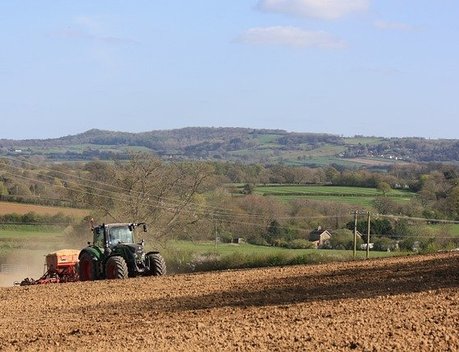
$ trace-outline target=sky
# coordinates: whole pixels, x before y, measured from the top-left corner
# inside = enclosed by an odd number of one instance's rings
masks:
[[[115,131],[140,132],[188,127],[237,127],[281,129],[293,132],[327,133],[344,136],[356,135],[390,137],[459,138],[459,96],[459,0],[96,0],[0,0],[0,138],[13,139],[52,138],[76,134],[95,128]]]

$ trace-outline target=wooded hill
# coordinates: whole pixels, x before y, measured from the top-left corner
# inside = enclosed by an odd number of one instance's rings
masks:
[[[329,134],[288,132],[283,130],[236,128],[208,128],[194,127],[171,130],[164,130],[136,133],[119,132],[93,129],[80,134],[51,139],[12,140],[0,139],[0,155],[26,155],[41,156],[49,160],[88,160],[127,159],[130,151],[150,151],[163,158],[178,160],[224,160],[250,163],[302,165],[315,166],[330,164],[351,166],[362,165],[377,167],[398,162],[448,162],[455,163],[459,161],[459,140],[444,139],[440,140],[433,140],[421,138],[389,138],[357,136],[353,137],[345,137]]]

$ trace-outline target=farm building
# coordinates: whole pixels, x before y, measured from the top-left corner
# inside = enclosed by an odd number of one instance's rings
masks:
[[[310,232],[309,235],[308,239],[309,241],[314,243],[316,247],[317,248],[322,247],[326,242],[330,240],[331,237],[331,233],[327,230],[323,230],[320,225],[318,228]]]

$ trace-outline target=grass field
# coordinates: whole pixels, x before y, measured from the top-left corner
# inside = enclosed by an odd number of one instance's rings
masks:
[[[172,241],[167,244],[166,249],[169,248],[177,249],[202,254],[214,254],[222,256],[227,256],[235,254],[250,255],[275,255],[279,254],[294,255],[302,255],[314,253],[324,256],[341,257],[352,257],[352,251],[344,250],[333,250],[301,249],[290,249],[278,247],[262,246],[254,245],[245,243],[243,244],[232,244],[218,243],[217,245],[212,241],[199,242],[183,241]],[[400,255],[400,252],[378,252],[374,251],[370,253],[374,257],[383,257]],[[357,251],[357,258],[365,258],[365,251]]]
[[[170,272],[176,272],[204,271],[278,266],[299,265],[340,261],[360,260],[365,258],[366,253],[363,251],[357,251],[355,259],[352,251],[340,250],[312,249],[289,249],[276,247],[260,246],[248,244],[217,244],[210,242],[199,242],[195,243],[186,241],[173,241],[168,244],[163,252]],[[406,255],[409,253],[403,252],[384,252],[370,251],[370,258]]]
[[[330,201],[332,202],[345,203],[366,208],[371,208],[372,204],[376,197],[383,196],[381,192],[374,188],[335,186],[318,186],[296,185],[260,185],[255,187],[255,194],[277,197],[284,200],[296,199],[301,198],[313,200]],[[392,190],[385,195],[389,198],[397,202],[405,202],[410,200],[416,195],[412,192],[403,190]]]

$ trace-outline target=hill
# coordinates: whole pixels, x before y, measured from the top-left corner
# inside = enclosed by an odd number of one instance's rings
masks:
[[[328,134],[287,132],[283,130],[237,128],[211,128],[192,127],[180,129],[132,133],[92,129],[80,134],[51,139],[10,140],[0,139],[0,155],[18,155],[41,156],[49,160],[91,160],[126,159],[131,151],[143,151],[152,152],[163,158],[178,160],[220,160],[269,164],[283,163],[287,164],[315,166],[327,164],[349,165],[382,166],[404,162],[459,162],[459,140],[432,140],[421,138],[390,138],[357,136],[351,138]]]
[[[0,289],[2,318],[0,322],[0,350],[7,351],[63,350],[68,351],[121,350],[162,351],[349,351],[453,351],[459,349],[459,340],[457,334],[459,294],[457,276],[459,262],[457,253],[442,254],[307,266],[283,267],[131,279],[4,288]]]

